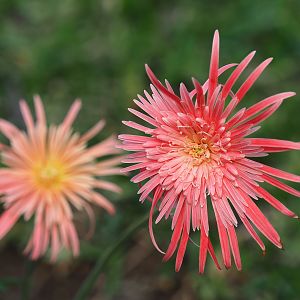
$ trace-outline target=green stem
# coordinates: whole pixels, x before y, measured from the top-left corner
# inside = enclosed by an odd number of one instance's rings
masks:
[[[21,295],[20,299],[23,300],[28,300],[30,295],[30,291],[32,280],[32,276],[36,266],[36,262],[30,260],[26,260],[25,263],[25,269],[23,278],[21,284]]]
[[[132,225],[125,230],[122,236],[113,244],[104,251],[102,255],[98,259],[94,267],[91,271],[88,276],[83,283],[75,296],[74,300],[85,300],[93,287],[101,272],[104,265],[108,262],[110,258],[119,247],[121,245],[143,224],[149,219],[149,213],[143,216],[139,219],[135,221]]]

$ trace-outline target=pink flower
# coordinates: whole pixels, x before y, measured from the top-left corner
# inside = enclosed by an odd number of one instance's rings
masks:
[[[238,270],[242,267],[237,237],[235,229],[241,222],[264,252],[266,247],[255,230],[253,225],[277,247],[282,248],[279,235],[258,207],[258,198],[262,198],[285,215],[295,218],[298,217],[259,184],[264,181],[299,198],[300,192],[276,179],[277,178],[300,183],[300,177],[257,162],[253,158],[265,156],[270,152],[281,152],[300,148],[300,143],[282,140],[247,137],[261,127],[257,126],[277,110],[284,100],[296,94],[291,92],[281,93],[267,98],[248,108],[243,108],[234,114],[233,111],[272,60],[268,59],[261,63],[248,77],[236,92],[232,91],[234,85],[255,54],[253,51],[237,65],[231,64],[219,68],[219,35],[217,30],[214,35],[208,80],[202,85],[193,77],[194,90],[188,91],[183,82],[180,86],[180,97],[175,94],[167,80],[165,88],[146,64],[146,70],[151,82],[152,96],[145,90],[145,97],[139,96],[134,102],[143,112],[131,108],[129,111],[150,125],[146,126],[128,120],[124,124],[146,134],[148,136],[123,134],[119,137],[123,142],[122,149],[136,152],[129,155],[125,162],[133,164],[123,170],[127,171],[140,170],[138,174],[131,179],[135,183],[144,182],[138,192],[142,202],[153,192],[153,197],[149,220],[150,235],[156,248],[164,254],[164,260],[169,260],[177,249],[176,272],[180,269],[192,229],[200,232],[199,261],[199,272],[203,273],[208,252],[218,268],[220,268],[209,237],[209,227],[208,206],[212,206],[217,225],[224,264],[227,269],[231,267],[231,253]],[[166,253],[160,250],[155,241],[152,228],[152,218],[155,208],[159,211],[155,223],[171,217],[173,234]],[[223,85],[218,82],[218,78],[225,70],[237,66]]]
[[[36,259],[43,255],[50,246],[51,248],[51,260],[55,261],[62,248],[70,249],[76,257],[79,253],[79,241],[73,221],[73,208],[80,210],[85,209],[93,221],[93,213],[90,204],[95,204],[101,206],[111,214],[115,212],[114,206],[103,196],[96,191],[97,188],[119,192],[119,187],[112,183],[101,179],[101,176],[117,174],[121,171],[116,165],[121,161],[120,157],[115,157],[97,162],[95,159],[120,152],[115,148],[116,142],[115,138],[111,137],[98,144],[87,148],[87,142],[97,134],[104,127],[104,121],[99,122],[82,136],[74,132],[71,127],[81,107],[81,102],[76,100],[61,125],[57,126],[53,125],[47,128],[44,109],[40,99],[37,95],[34,100],[37,121],[35,122],[25,101],[20,102],[21,111],[27,128],[27,132],[20,131],[12,124],[4,120],[0,120],[0,131],[10,140],[10,146],[3,146],[2,153],[2,163],[6,166],[0,168],[0,188],[1,200],[4,204],[4,211],[0,218],[0,240],[4,237],[22,215],[28,221],[34,214],[35,218],[33,234],[24,252],[31,252],[31,258]]]

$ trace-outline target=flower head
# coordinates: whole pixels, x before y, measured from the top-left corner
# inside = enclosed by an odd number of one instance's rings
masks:
[[[240,87],[233,91],[234,85],[255,54],[253,51],[238,64],[230,64],[219,68],[219,35],[217,30],[214,35],[208,81],[201,85],[196,79],[193,79],[194,90],[189,91],[183,83],[180,86],[180,96],[176,95],[168,81],[165,82],[166,88],[156,77],[146,64],[146,71],[153,85],[151,85],[152,95],[145,91],[145,97],[139,95],[135,103],[143,112],[133,109],[128,110],[150,125],[142,125],[132,121],[127,121],[123,123],[147,135],[132,135],[124,134],[119,137],[123,142],[122,149],[136,152],[129,155],[125,162],[134,164],[124,169],[124,171],[140,170],[138,174],[131,179],[134,183],[144,182],[138,192],[141,202],[153,194],[149,220],[149,229],[152,240],[157,249],[164,253],[164,260],[169,260],[177,248],[176,271],[180,269],[189,239],[191,230],[200,232],[199,261],[199,271],[203,273],[208,252],[219,269],[219,265],[209,238],[209,219],[208,206],[212,206],[218,230],[224,264],[226,268],[231,268],[231,254],[238,269],[241,269],[241,260],[235,227],[242,223],[264,252],[264,244],[256,232],[254,226],[277,247],[282,247],[279,235],[258,207],[258,198],[262,198],[282,213],[295,218],[295,214],[287,208],[266,190],[260,186],[260,182],[266,182],[299,198],[300,192],[283,183],[275,177],[300,183],[300,177],[257,162],[254,158],[264,156],[271,152],[280,152],[300,148],[300,143],[281,140],[261,138],[253,138],[247,137],[260,128],[258,125],[276,111],[285,99],[295,95],[291,92],[281,93],[267,98],[248,108],[243,108],[234,113],[235,109],[272,59],[265,60],[253,71]],[[155,224],[164,219],[172,219],[172,237],[166,253],[160,250],[155,241],[152,228],[152,218],[155,208],[159,211]],[[225,71],[233,67],[236,67],[224,84],[219,83],[218,77]]]
[[[10,141],[10,146],[3,146],[2,153],[2,162],[5,166],[0,168],[0,188],[1,200],[4,204],[4,211],[0,218],[0,240],[8,232],[23,214],[26,221],[35,215],[34,229],[30,240],[27,245],[26,252],[31,252],[32,259],[36,259],[43,255],[50,246],[51,248],[51,259],[55,261],[59,252],[63,248],[71,249],[74,255],[79,255],[79,241],[73,221],[73,208],[80,210],[85,209],[92,220],[93,214],[90,204],[96,204],[107,210],[111,214],[115,213],[114,206],[102,195],[96,189],[104,189],[119,192],[119,187],[112,183],[101,179],[102,176],[116,174],[120,171],[117,166],[120,161],[120,157],[111,158],[97,162],[95,159],[120,152],[115,148],[116,142],[114,136],[88,148],[86,143],[97,134],[104,127],[104,121],[99,122],[82,136],[74,132],[71,127],[80,109],[81,102],[76,100],[61,125],[47,127],[44,109],[40,99],[37,95],[34,100],[36,115],[35,123],[25,100],[20,102],[21,111],[27,128],[27,132],[23,132],[10,123],[4,120],[0,119],[0,130]]]

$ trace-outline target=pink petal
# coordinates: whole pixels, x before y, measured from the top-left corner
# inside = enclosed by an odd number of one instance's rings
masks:
[[[247,109],[244,116],[247,119],[253,116],[257,113],[271,105],[289,98],[294,96],[296,94],[293,92],[286,92],[284,93],[280,93],[269,97],[255,104]]]
[[[255,188],[262,198],[263,198],[275,208],[282,213],[286,215],[294,218],[297,217],[295,213],[291,211],[278,200],[269,193],[264,189],[260,187],[257,187]]]
[[[156,241],[155,236],[153,230],[153,216],[154,210],[160,198],[162,192],[161,188],[157,188],[154,194],[153,200],[151,206],[149,217],[148,226],[150,237],[152,242],[155,247],[160,253],[165,254],[165,252],[161,250]]]
[[[265,246],[261,239],[260,238],[257,234],[248,220],[245,216],[241,216],[241,220],[246,228],[247,230],[253,238],[256,241],[263,251],[265,251]]]
[[[0,239],[2,239],[11,229],[17,221],[19,218],[19,214],[15,212],[13,213],[9,210],[7,210],[1,215],[0,220]]]
[[[177,273],[180,269],[183,261],[183,259],[186,249],[187,244],[189,237],[189,235],[185,229],[183,227],[182,235],[179,247],[176,258],[175,269]]]
[[[105,121],[103,120],[101,120],[97,123],[83,135],[81,136],[80,141],[80,142],[84,142],[84,143],[88,141],[98,134],[103,128],[105,125]]]
[[[228,230],[228,234],[231,247],[235,263],[238,270],[241,270],[242,268],[240,253],[239,249],[238,242],[234,226],[230,225],[227,230]]]
[[[218,81],[218,75],[219,55],[219,33],[217,29],[214,34],[213,40],[211,57],[210,64],[209,78],[208,91],[208,104],[209,102],[211,97],[217,85]]]
[[[8,139],[12,140],[20,133],[19,129],[9,122],[5,121],[7,120],[0,119],[0,130]]]
[[[214,204],[214,207],[216,219],[219,235],[221,246],[222,253],[224,265],[228,270],[231,266],[231,256],[230,251],[228,238],[225,226],[224,225],[220,219],[219,215]]]
[[[256,52],[254,51],[244,58],[237,67],[232,73],[224,85],[222,92],[221,101],[225,100],[228,95],[230,92],[234,84],[237,80],[241,74],[248,65],[254,56]]]
[[[283,149],[281,148],[288,149],[300,150],[300,143],[298,142],[294,142],[283,140],[274,139],[258,138],[248,138],[247,140],[251,141],[251,144],[257,146],[272,148],[276,148]]]
[[[255,82],[264,70],[271,62],[273,58],[269,58],[263,62],[251,73],[247,79],[242,85],[238,91],[236,92],[236,96],[239,100],[240,101],[245,95]]]
[[[265,174],[261,176],[263,179],[264,180],[270,184],[293,195],[297,197],[300,197],[300,191],[297,190],[287,185],[272,177]]]
[[[45,111],[43,105],[43,104],[39,95],[35,95],[34,98],[34,102],[35,108],[37,119],[38,124],[44,127],[46,126],[46,120]]]
[[[201,226],[200,236],[200,240],[199,257],[199,271],[200,273],[204,273],[204,269],[205,267],[207,254],[208,246],[208,237],[205,233],[203,229],[203,226]]]
[[[293,173],[286,172],[266,165],[264,165],[259,169],[262,171],[270,175],[283,179],[295,182],[300,182],[300,176],[292,174]]]
[[[171,241],[165,255],[163,259],[165,261],[169,260],[175,251],[182,233],[184,225],[184,209],[181,209],[180,212],[177,223],[176,223],[172,236]]]
[[[33,119],[31,113],[27,104],[24,100],[21,100],[20,103],[20,107],[22,115],[26,125],[28,131],[31,132],[33,131],[34,125]]]
[[[162,85],[156,77],[148,65],[146,63],[145,67],[147,74],[149,78],[155,87],[160,91],[171,99],[177,102],[180,102],[180,98],[173,93],[171,92]]]
[[[63,127],[64,131],[68,130],[72,125],[77,116],[78,113],[81,107],[81,102],[78,98],[77,100],[75,100],[70,109],[62,124],[62,129]]]

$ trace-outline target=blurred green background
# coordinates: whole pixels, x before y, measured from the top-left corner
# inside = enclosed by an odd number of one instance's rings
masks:
[[[113,133],[128,132],[121,124],[121,120],[132,118],[127,111],[137,93],[149,88],[149,80],[145,77],[144,64],[148,62],[160,79],[167,78],[177,88],[181,80],[191,86],[190,78],[194,76],[202,82],[207,79],[212,36],[215,29],[219,29],[221,37],[221,64],[241,61],[250,51],[257,50],[257,54],[248,72],[264,59],[272,55],[275,59],[244,100],[242,105],[248,105],[274,93],[291,90],[299,93],[300,71],[299,65],[300,57],[300,2],[296,0],[197,1],[193,0],[162,1],[114,0],[0,0],[0,115],[23,127],[18,108],[18,100],[23,97],[32,105],[32,95],[38,93],[44,101],[50,122],[60,122],[74,99],[79,96],[83,102],[83,108],[74,128],[82,132],[93,125],[100,118],[105,118],[107,122],[106,128],[97,139],[101,139]],[[154,250],[149,238],[146,225],[132,236],[129,242],[123,245],[106,265],[89,299],[153,300],[168,299],[174,300],[205,299],[299,299],[300,291],[299,279],[300,249],[299,221],[287,218],[261,202],[260,206],[280,233],[285,247],[283,252],[266,241],[267,253],[263,256],[258,246],[250,238],[243,228],[237,229],[243,262],[243,271],[230,270],[216,271],[212,261],[208,259],[205,276],[198,276],[197,248],[190,242],[181,273],[174,273],[174,260],[167,263],[161,263],[162,256]],[[49,264],[47,258],[40,261],[31,273],[21,252],[29,236],[32,226],[21,221],[0,244],[0,300],[19,299],[24,280],[31,275],[29,299],[49,299],[67,300],[72,298],[102,252],[119,237],[131,222],[149,210],[149,204],[140,205],[136,195],[137,187],[126,178],[111,178],[125,190],[122,196],[106,194],[117,206],[117,214],[112,218],[97,210],[97,227],[94,237],[90,240],[84,239],[88,224],[85,216],[76,215],[76,222],[82,239],[81,256],[73,260],[68,253],[63,253],[57,265]],[[284,104],[256,135],[295,140],[300,140],[299,121],[300,98],[296,96]],[[288,152],[283,154],[275,154],[263,160],[277,167],[300,174],[300,153]],[[296,198],[269,188],[288,207],[300,215],[300,203]],[[158,241],[165,247],[170,236],[170,223],[155,226]],[[212,225],[213,241],[220,259],[220,249],[214,224]]]

